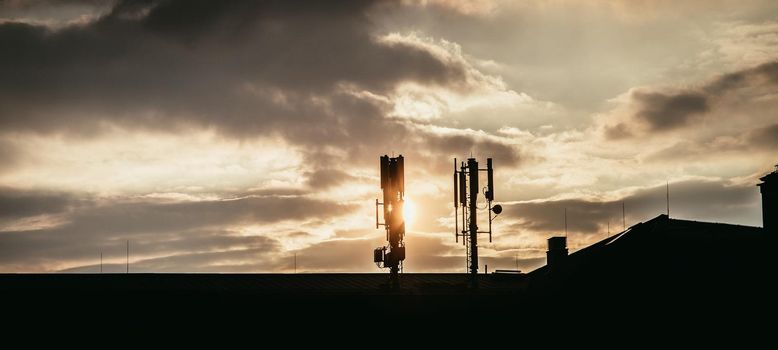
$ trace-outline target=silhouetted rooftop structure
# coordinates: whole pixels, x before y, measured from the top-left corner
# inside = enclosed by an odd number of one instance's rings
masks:
[[[765,229],[775,235],[778,234],[778,165],[776,165],[776,170],[760,178],[762,182],[759,185],[762,198],[762,212],[764,227]]]
[[[426,316],[452,321],[466,315],[532,324],[542,318],[552,323],[566,319],[573,311],[579,314],[610,313],[611,317],[636,318],[649,313],[660,317],[680,307],[696,310],[686,315],[693,320],[721,320],[723,313],[742,315],[743,310],[754,310],[772,299],[773,238],[763,228],[673,219],[661,215],[559,259],[552,270],[547,265],[527,274],[479,274],[478,289],[468,288],[467,274],[402,274],[400,289],[389,288],[387,274],[0,274],[0,297],[32,316],[30,310],[63,316],[86,312],[114,319],[128,317],[135,322],[145,322],[154,314],[160,323],[170,317],[181,319],[211,314],[221,318],[251,314],[285,323],[314,318],[319,320],[344,318],[356,322],[362,320],[384,324],[390,320],[423,320]]]
[[[659,293],[666,295],[681,291],[703,291],[707,293],[717,293],[723,290],[752,290],[768,283],[766,276],[772,275],[772,237],[762,228],[728,224],[672,219],[663,214],[649,221],[637,224],[620,233],[600,241],[565,257],[564,261],[555,263],[553,270],[547,265],[529,273],[532,290],[552,293],[573,291],[599,293],[635,292],[652,294]]]

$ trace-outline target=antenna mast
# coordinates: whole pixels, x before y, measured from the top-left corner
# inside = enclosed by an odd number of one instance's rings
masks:
[[[395,288],[399,287],[399,273],[402,268],[402,264],[405,259],[405,246],[403,240],[405,233],[405,221],[403,213],[404,201],[404,159],[402,155],[395,157],[385,155],[380,158],[381,187],[383,191],[383,202],[376,201],[376,230],[380,226],[384,226],[386,231],[386,238],[390,245],[374,249],[374,261],[378,267],[390,269],[390,285]],[[383,206],[384,223],[378,223],[378,206]]]
[[[622,202],[622,212],[623,226],[623,230],[626,230],[625,217],[625,204],[623,200]]]
[[[502,212],[502,207],[498,205],[491,206],[494,199],[494,188],[492,158],[487,158],[487,168],[479,169],[477,159],[470,157],[466,162],[461,162],[458,171],[456,157],[454,161],[454,176],[455,238],[458,242],[459,235],[463,237],[463,243],[466,247],[468,271],[471,277],[471,286],[477,287],[478,259],[478,233],[489,233],[489,242],[492,242],[492,220]],[[487,171],[487,184],[484,194],[487,202],[488,214],[488,231],[478,231],[477,218],[477,205],[479,189],[479,171]],[[462,213],[462,231],[459,230],[459,222],[458,209],[461,205]]]

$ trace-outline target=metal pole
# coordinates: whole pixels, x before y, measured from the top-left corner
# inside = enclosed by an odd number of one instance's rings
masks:
[[[458,233],[458,208],[459,202],[458,186],[457,179],[458,175],[456,165],[457,167],[457,160],[458,159],[454,158],[454,165],[453,169],[454,169],[453,175],[454,179],[454,200],[453,204],[455,209],[454,218],[455,216],[455,240],[458,244],[459,231]]]
[[[473,283],[476,283],[478,267],[477,233],[478,229],[477,222],[477,198],[479,190],[478,177],[478,162],[473,158],[469,158],[468,161],[470,202],[469,205],[470,223],[469,221],[470,247],[471,258],[470,267],[470,272],[473,278]]]
[[[492,239],[491,235],[492,231],[492,215],[491,217],[492,212],[491,201],[490,202],[489,200],[487,209],[488,213],[489,231],[489,243],[492,243]]]
[[[126,243],[126,273],[129,273],[129,240],[127,240]]]

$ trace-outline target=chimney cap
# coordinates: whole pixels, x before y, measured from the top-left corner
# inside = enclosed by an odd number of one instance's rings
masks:
[[[568,237],[562,236],[556,236],[548,238],[548,248],[550,251],[559,250],[565,250],[567,249],[566,242],[566,238]]]

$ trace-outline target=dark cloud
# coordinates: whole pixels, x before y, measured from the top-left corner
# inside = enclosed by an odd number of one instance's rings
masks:
[[[239,248],[227,250],[216,250],[201,252],[182,253],[173,255],[146,259],[134,259],[130,264],[130,271],[136,273],[150,272],[155,273],[164,272],[168,273],[181,272],[278,272],[278,257],[280,246],[277,241],[264,237],[255,237],[256,244],[251,248]],[[100,271],[99,259],[96,263],[64,269],[60,272],[94,273]],[[126,264],[108,263],[103,265],[103,272],[126,272]],[[115,255],[110,258],[121,258],[121,255]]]
[[[0,232],[0,270],[13,271],[29,271],[50,262],[67,262],[93,256],[95,252],[108,251],[122,245],[125,239],[131,239],[133,250],[140,254],[158,256],[249,248],[265,243],[265,238],[225,231],[229,227],[248,224],[267,225],[286,220],[320,220],[327,219],[353,211],[353,206],[300,197],[281,197],[270,196],[194,202],[160,202],[156,201],[103,203],[95,201],[75,207],[71,206],[66,223],[50,228]],[[8,206],[23,204],[15,215],[35,215],[49,211],[59,212],[68,207],[68,203],[44,196],[35,196],[25,193],[6,196]],[[182,270],[196,267],[180,266]]]
[[[348,213],[355,208],[353,206],[302,197],[273,197],[250,197],[231,200],[223,200],[167,203],[145,202],[116,203],[80,211],[73,216],[73,222],[63,229],[72,232],[80,232],[86,234],[104,231],[109,227],[112,235],[161,232],[251,223],[256,224],[268,224],[286,220],[300,220],[332,217]]]
[[[774,150],[778,149],[778,123],[772,124],[765,127],[753,130],[748,134],[748,138],[749,144],[755,147],[770,150]]]
[[[749,96],[755,98],[764,93],[764,88],[772,92],[778,84],[778,61],[772,61],[750,68],[725,74],[715,78],[702,86],[678,91],[668,91],[641,89],[633,91],[630,96],[631,119],[645,126],[646,130],[660,132],[677,129],[694,124],[711,112],[714,111],[727,95],[742,90],[757,89],[751,92],[746,91],[747,96],[735,99],[740,103],[747,100]],[[636,127],[629,123],[621,122],[604,128],[604,134],[607,139],[616,140],[636,135]]]
[[[449,176],[452,169],[452,161],[455,156],[459,162],[472,155],[477,158],[481,165],[485,166],[486,158],[493,158],[494,166],[503,169],[516,168],[523,164],[525,160],[535,156],[526,148],[511,144],[507,141],[470,135],[447,135],[423,134],[424,140],[420,141],[417,147],[411,155],[415,155],[420,159],[415,162],[423,163],[433,176]]]
[[[473,137],[461,135],[450,136],[446,135],[431,135],[427,140],[430,148],[448,154],[460,154],[470,152],[489,155],[497,161],[507,166],[513,166],[519,164],[520,156],[517,150],[513,147],[504,143],[492,140],[479,140]]]
[[[629,127],[624,123],[618,123],[611,126],[606,127],[604,131],[606,139],[615,140],[624,139],[633,136],[633,134]]]
[[[634,116],[646,122],[647,122],[651,130],[658,131],[670,130],[690,123],[694,117],[709,111],[708,97],[700,93],[687,92],[675,94],[667,94],[655,92],[648,92],[634,91],[631,96],[633,103],[637,104],[638,109]]]
[[[770,124],[765,126],[748,129],[744,131],[734,130],[729,130],[727,134],[717,135],[699,140],[681,140],[669,146],[649,154],[643,159],[646,161],[683,161],[707,159],[717,159],[727,154],[734,155],[742,154],[750,151],[752,155],[761,152],[769,153],[778,147],[778,124]],[[722,138],[726,141],[721,142]]]
[[[572,232],[589,234],[598,232],[600,225],[605,222],[611,217],[615,220],[617,207],[617,202],[603,202],[572,199],[566,200],[510,204],[504,205],[504,217],[518,218],[521,222],[508,231],[514,230],[529,229],[553,235],[558,235],[564,233],[565,225],[565,209],[567,210],[568,230]],[[618,209],[620,214],[621,205],[618,201]]]
[[[0,126],[5,130],[52,131],[66,129],[83,133],[100,120],[127,126],[170,129],[185,123],[216,128],[224,132],[243,136],[279,132],[299,142],[327,143],[369,138],[384,122],[375,106],[340,90],[342,85],[379,93],[388,91],[399,82],[411,80],[424,84],[452,84],[464,79],[467,73],[464,67],[443,60],[422,48],[400,43],[386,44],[376,40],[367,13],[371,6],[370,1],[350,1],[337,3],[272,1],[231,1],[227,2],[170,0],[155,2],[121,2],[107,15],[88,25],[67,27],[57,31],[22,23],[0,23],[0,48],[5,54],[0,57]],[[148,13],[138,10],[139,6],[148,9]]]
[[[604,201],[574,199],[513,204],[505,204],[504,216],[521,220],[509,230],[519,231],[528,229],[554,235],[564,233],[564,213],[567,209],[568,232],[575,234],[602,234],[610,220],[612,232],[620,231],[622,222],[622,201],[626,208],[626,222],[628,226],[640,221],[644,221],[666,212],[666,189],[663,185],[640,190],[629,196],[618,200]],[[759,191],[755,186],[736,185],[725,181],[685,181],[670,184],[670,196],[671,216],[686,219],[721,222],[737,222],[755,225],[760,224]]]
[[[212,251],[178,254],[170,256],[139,260],[132,263],[131,268],[133,272],[223,272],[227,271],[236,272],[281,272],[277,270],[278,260],[281,246],[277,241],[263,237],[256,237],[256,243],[254,248],[244,249],[236,249],[220,251]]]
[[[757,226],[761,225],[760,193],[755,184],[746,184],[736,183],[726,180],[713,181],[699,180],[690,180],[669,184],[670,198],[670,208],[672,217],[704,221],[737,223]],[[647,220],[666,211],[666,197],[665,186],[659,186],[641,190],[629,197],[625,198],[629,217],[639,221]]]
[[[515,164],[520,157],[510,145],[468,136],[447,137],[430,134],[386,116],[393,108],[386,100],[370,97],[390,94],[398,84],[410,81],[423,85],[465,90],[476,81],[468,67],[414,44],[381,41],[371,19],[374,1],[347,1],[334,3],[274,1],[121,1],[108,13],[90,23],[56,29],[25,23],[0,23],[0,61],[0,130],[11,132],[62,133],[74,136],[99,134],[105,126],[116,125],[131,129],[176,132],[186,127],[213,128],[229,138],[279,136],[293,146],[300,146],[310,171],[309,182],[320,186],[335,185],[339,177],[332,169],[335,162],[352,166],[372,166],[375,155],[394,151],[425,159],[439,158],[433,152],[462,155],[475,150],[491,154],[503,164]],[[347,159],[332,155],[332,149],[348,149]]]
[[[0,139],[0,164],[3,164],[0,167],[0,174],[13,169],[17,165],[21,158],[21,154],[22,150],[8,142]]]
[[[328,168],[329,169],[319,169],[315,171],[306,173],[307,178],[307,184],[313,189],[324,189],[342,184],[342,183],[351,181],[355,179],[355,177],[341,170]]]
[[[6,20],[48,22],[55,24],[76,19],[80,16],[89,15],[95,15],[109,11],[117,1],[109,0],[4,0],[0,2],[0,20]]]
[[[0,187],[0,220],[15,219],[46,214],[54,214],[64,212],[71,206],[77,203],[77,199],[70,194],[44,191],[26,191],[9,188]]]
[[[778,61],[772,61],[750,68],[735,72],[728,73],[721,76],[701,88],[701,90],[709,94],[716,95],[725,93],[732,90],[755,84],[778,84]]]

